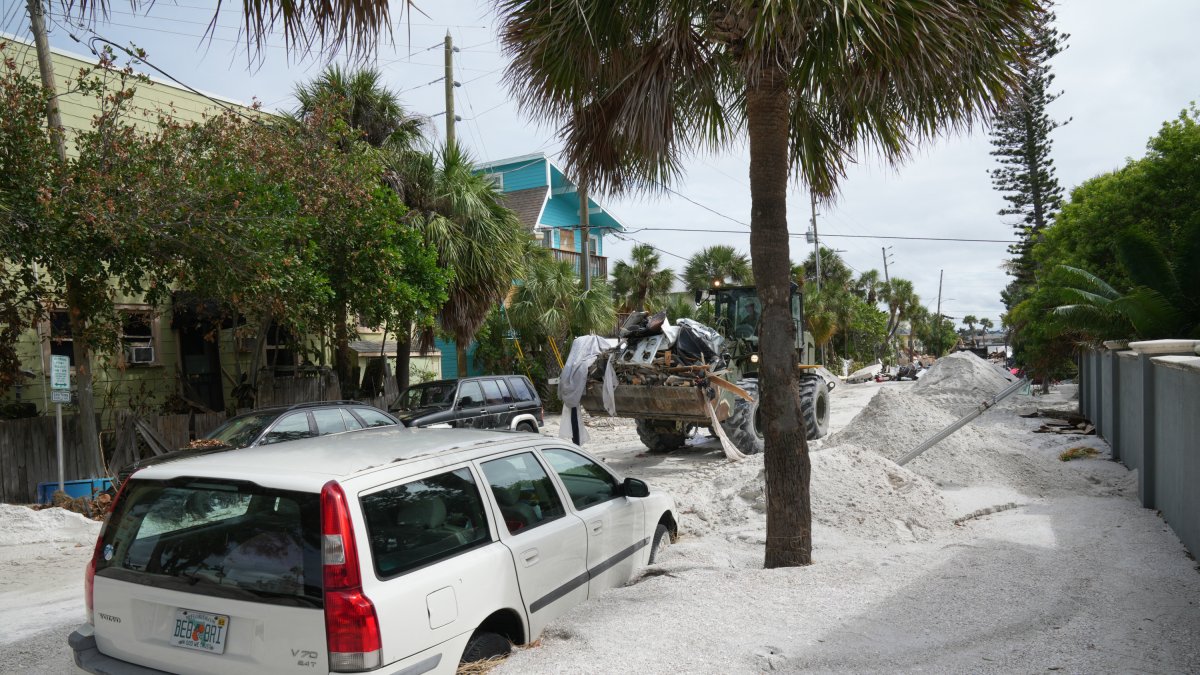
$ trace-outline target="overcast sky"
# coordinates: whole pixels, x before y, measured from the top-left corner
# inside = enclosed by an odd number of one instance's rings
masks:
[[[944,270],[943,313],[958,318],[970,314],[998,321],[1002,308],[998,294],[1008,281],[1000,266],[1006,257],[1006,244],[886,240],[875,235],[1011,239],[1011,225],[995,213],[1004,205],[986,173],[994,164],[985,130],[944,139],[925,148],[897,171],[867,156],[851,170],[836,204],[817,215],[822,243],[839,250],[854,270],[882,269],[882,246],[891,246],[890,274],[911,279],[924,303],[932,308],[937,300],[939,270]],[[1061,183],[1068,190],[1091,176],[1120,167],[1129,158],[1142,156],[1147,139],[1200,95],[1200,3],[1196,0],[1062,0],[1057,8],[1059,30],[1070,34],[1069,48],[1052,62],[1063,96],[1049,109],[1054,118],[1073,120],[1054,134],[1053,155]],[[480,162],[543,151],[553,156],[560,146],[553,130],[521,116],[500,79],[506,61],[498,48],[491,3],[468,0],[416,0],[424,14],[398,19],[391,43],[381,46],[376,62],[390,85],[412,111],[434,116],[443,110],[442,66],[441,42],[448,30],[461,50],[456,56],[458,136]],[[314,77],[325,63],[320,58],[290,58],[276,36],[262,63],[248,68],[245,49],[238,44],[241,2],[226,2],[211,42],[200,38],[213,14],[210,0],[160,0],[146,13],[134,15],[121,0],[110,0],[112,15],[93,26],[95,33],[119,43],[133,42],[148,51],[148,59],[174,77],[198,89],[246,102],[256,98],[269,108],[292,109],[294,84]],[[719,156],[690,159],[685,178],[673,188],[712,211],[677,196],[602,201],[630,229],[629,243],[607,239],[605,253],[612,259],[626,258],[635,239],[665,250],[664,263],[680,270],[684,259],[706,245],[726,243],[748,252],[748,234],[691,234],[643,229],[659,227],[746,230],[728,218],[749,222],[748,156],[744,143]],[[803,237],[809,218],[807,194],[794,191],[789,207],[794,261],[811,252]],[[56,11],[51,16],[51,44],[84,55],[89,48],[71,39],[69,31],[85,41],[92,34],[73,26]],[[28,36],[23,0],[3,0],[0,29]],[[435,117],[437,132],[443,133],[443,118]],[[871,235],[867,238],[840,238],[831,235]]]

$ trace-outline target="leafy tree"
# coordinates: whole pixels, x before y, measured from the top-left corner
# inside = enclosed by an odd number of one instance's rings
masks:
[[[684,270],[683,279],[688,290],[708,290],[716,284],[748,284],[753,283],[753,275],[748,256],[738,252],[732,246],[722,245],[714,245],[703,249],[689,258]]]
[[[618,299],[619,308],[621,312],[642,311],[648,308],[659,309],[670,291],[675,279],[675,273],[669,269],[659,269],[662,257],[649,245],[642,244],[632,247],[630,262],[617,261],[612,269],[613,289]]]
[[[512,58],[507,77],[520,102],[536,116],[561,125],[565,157],[582,184],[613,192],[665,185],[680,175],[680,161],[692,149],[729,147],[744,130],[749,140],[752,268],[763,304],[761,395],[769,495],[765,564],[768,568],[811,563],[810,469],[798,389],[794,325],[790,319],[789,239],[786,206],[789,177],[795,176],[820,197],[830,199],[847,165],[865,148],[875,149],[892,161],[901,161],[921,139],[984,118],[1014,79],[1013,57],[1037,8],[1034,1],[901,0],[884,4],[853,0],[846,2],[693,2],[578,0],[567,10],[556,0],[500,0],[501,39]]]
[[[338,139],[338,147],[347,153],[362,152],[356,141],[361,140],[373,147],[381,147],[386,143],[393,152],[411,152],[424,141],[425,119],[407,113],[400,104],[398,96],[382,84],[382,74],[374,68],[345,69],[333,63],[311,82],[296,85],[294,94],[300,105],[294,116],[304,123],[328,124],[332,119],[346,124],[350,131]],[[332,325],[334,364],[346,392],[351,391],[351,377],[357,358],[351,353],[349,342],[355,331],[358,316],[372,315],[371,325],[387,326],[393,317],[386,307],[377,307],[372,311],[350,312],[352,300],[349,283],[364,278],[377,280],[370,269],[351,269],[336,265],[330,278],[334,287]],[[358,245],[362,243],[336,239],[324,242],[326,251],[336,256],[343,255],[347,244]],[[399,364],[403,373],[401,384],[407,383],[407,342],[402,340],[396,353],[405,352]],[[359,228],[350,234],[370,234]],[[378,180],[384,176],[381,169]]]
[[[1054,76],[1048,62],[1066,47],[1067,35],[1059,33],[1054,26],[1055,14],[1047,9],[1039,15],[1027,42],[1022,45],[1016,63],[1019,79],[1005,105],[995,119],[992,129],[993,154],[1001,167],[990,172],[993,184],[1009,205],[998,212],[1002,216],[1017,216],[1014,226],[1020,242],[1009,247],[1009,252],[1014,255],[1015,283],[1019,286],[1033,282],[1033,261],[1030,255],[1031,246],[1050,224],[1062,198],[1062,189],[1058,182],[1051,157],[1052,143],[1049,134],[1063,124],[1049,117],[1047,109],[1062,93],[1052,91]]]

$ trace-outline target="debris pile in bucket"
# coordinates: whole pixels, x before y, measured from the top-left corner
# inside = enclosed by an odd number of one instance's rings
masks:
[[[683,318],[676,327],[671,325],[664,312],[652,315],[646,312],[635,312],[627,319],[620,332],[620,339],[617,346],[601,354],[589,369],[589,380],[602,381],[610,361],[618,384],[689,387],[704,386],[710,376],[720,376],[728,370],[721,356],[724,340],[715,330],[698,322]]]

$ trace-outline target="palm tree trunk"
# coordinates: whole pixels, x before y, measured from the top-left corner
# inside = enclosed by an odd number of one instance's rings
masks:
[[[767,530],[764,565],[767,569],[811,564],[810,464],[804,424],[800,410],[795,343],[795,326],[790,317],[790,258],[786,211],[789,134],[788,92],[782,71],[769,69],[747,87],[747,126],[750,144],[750,182],[752,202],[750,246],[753,272],[762,306],[760,389],[760,410],[764,424],[767,512]]]
[[[469,341],[465,341],[461,339],[456,339],[455,344],[456,350],[458,377],[460,378],[468,376],[467,355],[467,346]]]

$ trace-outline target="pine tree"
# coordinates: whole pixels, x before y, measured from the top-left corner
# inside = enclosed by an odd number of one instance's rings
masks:
[[[992,131],[993,156],[997,157],[1000,168],[989,171],[994,187],[1003,194],[1008,206],[997,213],[1002,216],[1015,216],[1019,218],[1013,225],[1020,241],[1008,248],[1013,257],[1009,272],[1016,278],[1003,295],[1006,305],[1011,308],[1010,300],[1022,296],[1021,288],[1032,283],[1034,272],[1029,250],[1053,218],[1061,202],[1063,191],[1057,179],[1051,153],[1050,132],[1071,120],[1060,122],[1049,117],[1045,109],[1063,93],[1051,91],[1054,77],[1048,61],[1065,48],[1069,36],[1054,29],[1055,14],[1047,8],[1041,15],[1028,43],[1022,51],[1018,68],[1021,74],[1020,84],[1011,94],[1007,105],[996,118]]]

